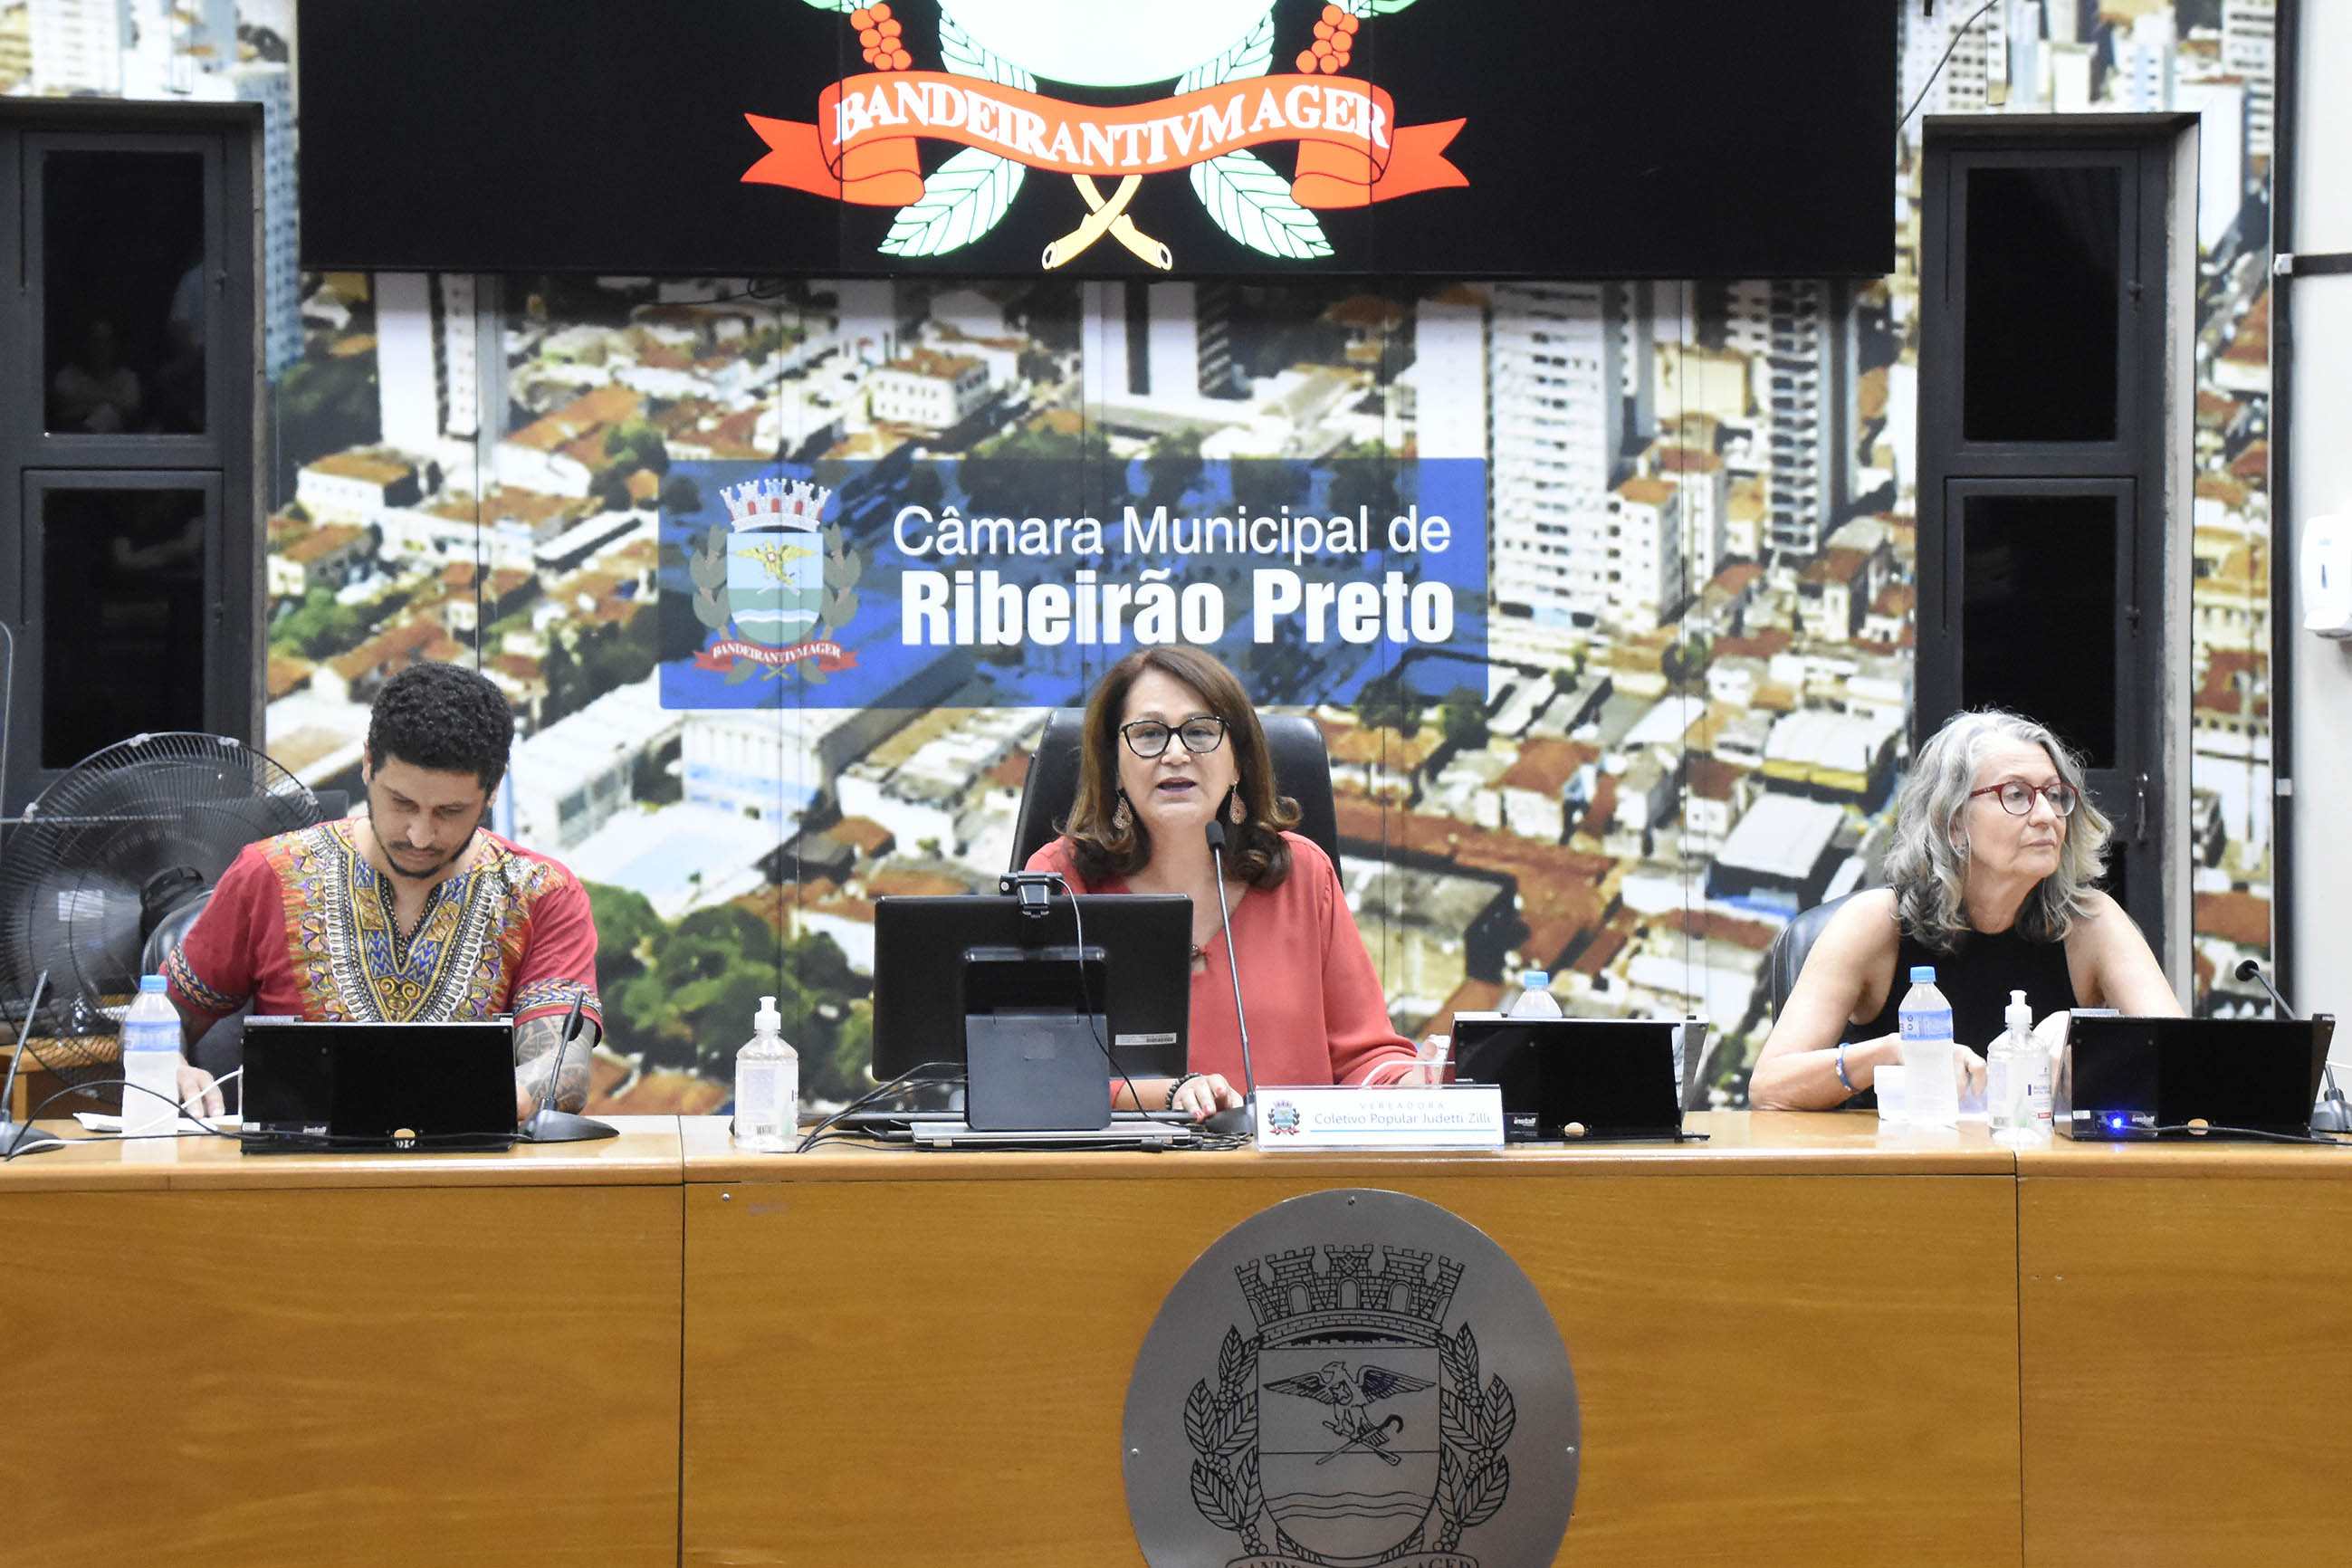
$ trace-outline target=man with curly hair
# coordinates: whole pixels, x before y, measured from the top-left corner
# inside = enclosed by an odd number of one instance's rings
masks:
[[[483,676],[460,666],[425,663],[404,669],[383,686],[373,707],[362,768],[368,813],[252,844],[235,859],[165,972],[190,1043],[237,1007],[315,1020],[431,1021],[514,1016],[518,1121],[546,1099],[569,1110],[583,1105],[589,1079],[585,1051],[558,1052],[575,998],[586,1024],[602,1032],[594,974],[596,938],[587,895],[565,867],[493,835],[479,826],[509,764],[513,724],[506,696]],[[184,1099],[220,1112],[218,1087],[192,1064],[182,1068]]]

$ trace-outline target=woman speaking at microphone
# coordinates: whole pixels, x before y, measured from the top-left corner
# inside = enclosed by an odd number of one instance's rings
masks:
[[[1063,836],[1036,852],[1027,869],[1061,873],[1073,893],[1187,894],[1193,907],[1189,1074],[1175,1079],[1136,1079],[1137,1110],[1180,1110],[1196,1117],[1243,1104],[1244,1064],[1232,983],[1236,949],[1256,1081],[1272,1085],[1421,1081],[1412,1047],[1390,1027],[1381,990],[1329,858],[1311,841],[1285,829],[1298,819],[1294,803],[1275,796],[1270,757],[1259,720],[1237,679],[1215,658],[1183,646],[1153,646],[1125,657],[1098,683],[1084,717],[1080,784]],[[1234,945],[1229,950],[1219,914],[1219,868],[1207,838],[1213,820],[1223,825],[1223,878]]]

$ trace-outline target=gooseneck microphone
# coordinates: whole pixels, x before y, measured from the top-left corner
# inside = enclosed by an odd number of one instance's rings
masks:
[[[2325,1088],[2319,1100],[2315,1107],[2309,1125],[2313,1131],[2352,1132],[2352,1109],[2335,1079],[2331,1063],[2322,1063]],[[2260,984],[2273,1002],[2278,1017],[2294,1021],[2297,1016],[2264,972],[2260,961],[2251,957],[2240,961],[2233,972],[2238,981],[2254,980]]]
[[[0,1159],[11,1159],[19,1155],[64,1147],[62,1141],[32,1126],[29,1121],[20,1125],[13,1121],[16,1086],[26,1054],[37,1011],[48,982],[48,970],[40,971],[28,1005],[23,1026],[16,1031],[8,1072],[0,1086]]]
[[[607,1122],[556,1109],[554,1104],[570,1044],[583,1029],[585,989],[577,990],[561,1033],[546,1095],[535,1113],[519,1128],[518,1138],[522,1142],[544,1143],[593,1141],[617,1136],[619,1129]]]
[[[1239,985],[1237,955],[1232,939],[1229,908],[1223,886],[1223,854],[1227,841],[1221,801],[1219,812],[1206,825],[1206,839],[1212,854],[1222,926],[1226,945],[1229,970],[1240,1037],[1245,1088],[1245,1102],[1253,1128],[1255,1124],[1255,1089],[1245,1016]]]
[[[2258,960],[2250,957],[2241,961],[2234,970],[2234,977],[2242,982],[2251,979],[2259,983],[2271,998],[2280,1017],[2289,1019],[2296,1017],[2294,1012],[2266,974]]]

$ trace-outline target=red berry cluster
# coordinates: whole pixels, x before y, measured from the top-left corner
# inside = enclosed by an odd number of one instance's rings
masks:
[[[1301,51],[1295,62],[1300,73],[1333,74],[1348,64],[1360,20],[1336,5],[1327,4],[1314,29],[1316,40],[1311,49]]]
[[[857,29],[865,60],[878,70],[906,69],[911,65],[911,56],[902,45],[902,24],[893,17],[889,4],[878,4],[851,11],[850,21]]]

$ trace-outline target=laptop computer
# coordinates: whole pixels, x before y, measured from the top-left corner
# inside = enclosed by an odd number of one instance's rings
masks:
[[[516,1136],[512,1026],[508,1019],[427,1023],[312,1022],[285,1017],[249,1017],[244,1032],[241,1144],[247,1153],[495,1151],[509,1149]]]
[[[1455,1080],[1494,1083],[1502,1089],[1507,1140],[1516,1142],[1581,1139],[1654,1139],[1679,1137],[1683,1126],[1683,1061],[1696,1051],[1683,1031],[1703,1031],[1705,1026],[1685,1020],[1517,1017],[1456,1014],[1454,1024]]]
[[[2307,1133],[2334,1027],[2332,1016],[2298,1019],[2160,1017],[2077,1013],[2073,1018],[2053,1094],[2053,1117],[2057,1131],[2079,1138],[2229,1136],[2230,1129],[2290,1136]],[[2212,1131],[2157,1131],[2185,1127],[2202,1121]]]

